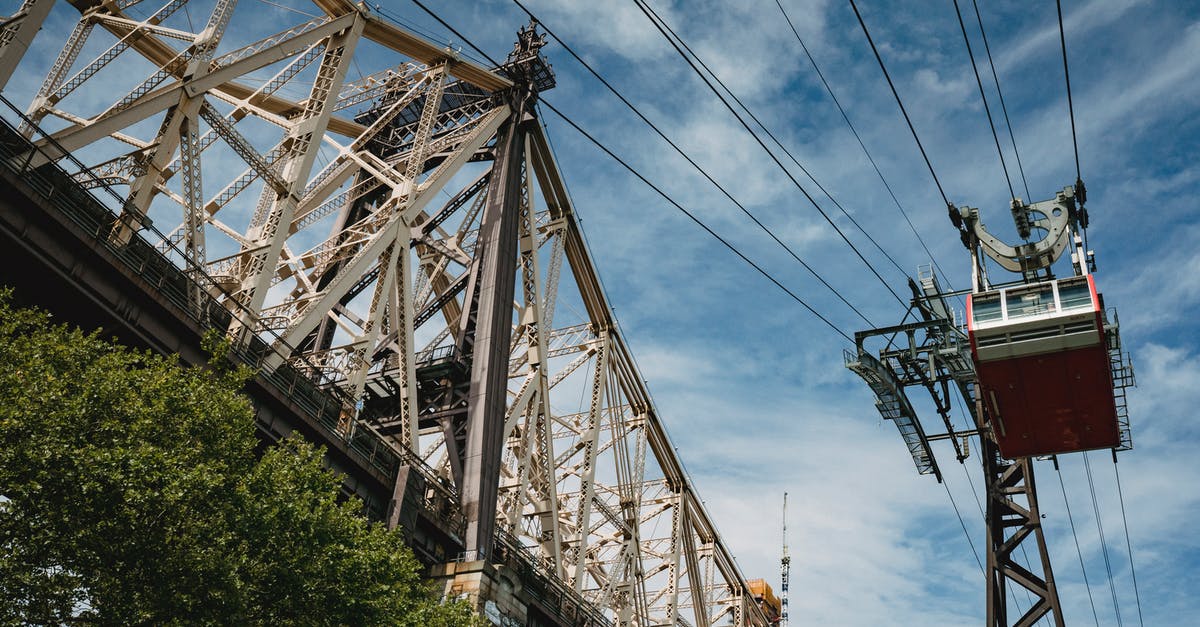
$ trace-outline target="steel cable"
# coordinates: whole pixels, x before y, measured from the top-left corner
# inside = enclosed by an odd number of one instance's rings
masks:
[[[736,110],[688,56],[677,42],[667,32],[671,29],[659,20],[656,13],[641,0],[633,0],[675,50],[718,98],[785,175],[813,206],[867,267],[902,306],[907,307],[908,303],[902,299],[828,215],[765,143]]]
[[[1095,621],[1096,627],[1099,627],[1099,622],[1098,615],[1087,574],[1085,565],[1077,533],[1066,492],[1065,485],[1063,480],[1061,471],[1056,460],[1055,467],[1057,472],[1067,514],[1078,557],[1089,601]]]
[[[804,174],[879,251],[902,275],[909,277],[908,273],[897,263],[893,256],[884,249],[874,238],[815,177],[760,119],[721,79],[659,14],[646,4],[644,6],[671,36],[675,40],[723,90],[755,123],[772,141]],[[699,71],[692,65],[693,70]]]
[[[983,563],[975,546],[959,509],[948,487],[947,483],[943,481],[942,484],[950,501],[970,547],[973,555],[982,573],[986,573]]]
[[[991,71],[1006,124],[1014,151],[1015,159],[1026,194],[1026,201],[1031,201],[1032,199],[1024,172],[1017,145],[1013,128],[1009,117],[993,59],[978,5],[977,0],[972,0],[973,5]]]
[[[535,21],[578,62],[640,119],[723,194],[727,198],[821,283],[833,293],[870,326],[875,326],[867,317],[811,267],[790,247],[754,215],[723,186],[718,182],[651,121],[607,80],[518,0],[512,1]]]
[[[1082,453],[1096,522],[1098,531],[1111,594],[1118,626],[1122,626],[1123,624],[1115,587],[1110,560],[1107,550],[1107,545],[1096,494],[1089,460],[1086,452]]]
[[[911,220],[898,198],[856,129],[850,120],[847,113],[826,79],[823,73],[801,37],[780,0],[776,0],[777,5],[813,68],[866,157],[892,199],[907,224],[929,258],[933,266],[942,276],[949,288],[953,291],[953,285],[949,278],[936,261],[933,254]]]
[[[953,0],[953,3],[971,65],[977,84],[982,103],[984,107],[988,122],[1000,160],[1005,179],[1012,199],[1016,198],[1015,193],[1003,153],[990,109],[974,57],[972,49],[960,8],[957,0]]]
[[[1128,556],[1138,612],[1139,625],[1144,625],[1137,581],[1128,526],[1122,488],[1118,466],[1114,454],[1114,468],[1122,518],[1127,544]]]
[[[902,101],[870,33],[868,28],[854,0],[850,0],[850,4],[867,39],[873,53],[880,67],[913,137],[917,144],[926,165],[944,202],[947,206],[951,205],[939,180],[908,113]]]
[[[1077,181],[1081,181],[1081,172],[1072,95],[1067,52],[1061,0],[1056,0],[1057,12],[1063,63],[1064,73],[1068,103],[1075,162],[1077,177]]]

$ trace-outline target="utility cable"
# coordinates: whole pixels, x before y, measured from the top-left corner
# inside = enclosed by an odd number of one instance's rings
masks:
[[[1056,0],[1059,29],[1067,97],[1068,101],[1072,137],[1077,175],[1077,182],[1081,180],[1081,173],[1073,103],[1069,72],[1067,52],[1061,0]]]
[[[779,168],[856,254],[860,259],[901,305],[907,308],[909,304],[898,295],[895,291],[828,215],[758,135],[703,73],[668,33],[669,27],[664,28],[653,11],[641,0],[633,0],[683,59],[704,82]]]
[[[908,113],[874,42],[854,0],[850,0],[851,6],[874,54],[887,82],[900,109],[911,133],[918,146],[926,165],[929,170],[941,197],[949,208],[951,205],[939,180]]]
[[[1015,159],[1026,194],[1026,201],[1033,201],[1031,196],[1021,162],[1013,128],[1008,113],[991,52],[979,9],[977,0],[972,0],[973,5],[991,71],[1001,107],[1014,151]]]
[[[853,339],[841,330],[778,280],[720,235],[649,180],[624,160],[543,98],[542,102],[545,106],[601,150],[662,197],[741,259],[748,264],[846,340],[853,343]]]
[[[958,0],[952,0],[966,47],[971,65],[977,84],[981,100],[984,106],[989,125],[1000,160],[1002,168],[1010,194],[1010,198],[1015,199],[1016,197],[995,126],[994,122],[974,57],[970,42],[959,5]]]
[[[1123,623],[1119,607],[1111,565],[1107,551],[1107,546],[1094,485],[1093,476],[1090,467],[1090,463],[1086,452],[1083,452],[1083,458],[1087,477],[1095,516],[1100,539],[1102,552],[1108,577],[1108,581],[1118,625],[1122,627]]]
[[[949,278],[936,261],[933,254],[915,226],[879,167],[856,129],[850,120],[847,113],[832,89],[821,70],[780,1],[776,0],[777,5],[821,82],[824,86],[848,127],[901,214],[929,258],[933,266],[942,276],[949,288],[953,290],[953,286]]]
[[[1096,626],[1099,627],[1099,620],[1091,588],[1089,583],[1076,529],[1067,496],[1061,471],[1056,460],[1055,464],[1055,468],[1057,472],[1067,514],[1074,541],[1079,559],[1080,566]]]
[[[755,216],[723,186],[683,150],[598,72],[518,0],[512,1],[536,22],[578,62],[640,119],[713,185],[727,198],[821,283],[833,293],[870,326],[875,326],[868,318],[801,258],[798,254]]]
[[[1127,547],[1130,567],[1138,612],[1139,625],[1144,625],[1136,576],[1132,551],[1131,541],[1129,533],[1125,507],[1118,466],[1114,455],[1114,461],[1113,465],[1117,486],[1124,529],[1127,542]]]
[[[693,214],[597,139],[547,101],[541,98],[541,103],[607,155],[648,186],[759,273],[847,341],[853,343],[853,339],[805,301],[784,285],[777,279]],[[448,30],[495,66],[500,65],[485,52],[418,0],[412,0],[415,4]]]
[[[973,555],[982,573],[987,574],[985,569],[965,523],[965,521],[948,487],[947,483],[943,481],[942,484],[955,512],[970,547]]]
[[[647,4],[643,4],[644,10],[648,10],[653,16],[670,34],[683,48],[723,90],[756,124],[772,141],[817,187],[841,212],[876,248],[903,275],[908,278],[908,274],[896,261],[875,239],[841,204],[815,177],[760,119],[719,77],[663,18]]]
[[[699,225],[706,231],[713,235],[713,237],[717,238],[731,250],[739,256],[743,258],[745,262],[750,264],[764,276],[782,289],[795,300],[796,300],[812,313],[811,314],[819,318],[837,333],[847,340],[853,342],[851,338],[843,332],[825,317],[820,314],[802,299],[801,299],[789,289],[783,286],[779,282],[775,280],[775,277],[771,276],[757,264],[753,262],[741,252],[731,245],[723,238],[722,238],[706,225],[699,220],[681,205],[675,202],[671,197],[666,195],[666,193],[659,190],[659,187],[651,183],[627,163],[611,151],[606,148],[604,144],[602,144],[586,131],[585,131],[562,113],[559,112],[558,109],[553,107],[549,101],[542,100],[548,108],[573,127],[585,137],[599,148],[609,155],[631,173],[655,190],[659,192],[659,195],[667,199],[667,201],[676,206],[680,210],[684,211],[684,214],[688,215],[688,217]],[[831,227],[832,225],[837,233],[841,235],[841,238],[845,240],[857,254],[860,259],[863,259],[863,263],[866,263],[866,267],[870,268],[872,273],[874,273],[878,280],[882,282],[884,287],[887,287],[889,292],[898,300],[901,305],[905,305],[904,300],[901,299],[899,294],[896,294],[893,290],[883,278],[867,260],[863,257],[862,252],[859,252],[857,248],[847,239],[845,234],[841,232],[841,229],[832,222],[826,214],[811,196],[809,196],[809,192],[805,190],[803,186],[800,186],[799,181],[793,178],[791,173],[787,172],[787,168],[784,167],[770,150],[767,150],[766,144],[763,144],[761,139],[751,131],[751,135],[754,135],[755,139],[770,156],[781,169],[783,169],[788,178],[792,178],[792,183],[799,187],[800,192],[803,192],[805,197],[809,199],[809,202],[817,208],[817,211],[821,211],[821,214]],[[413,0],[413,4],[419,7],[431,17],[457,37],[482,56],[489,61],[495,66],[501,65],[489,55],[471,41],[452,26],[426,6],[419,0]],[[742,121],[742,125],[746,127],[746,130],[750,130],[748,124],[747,126],[740,116],[737,120]],[[725,105],[733,111],[732,107],[728,106],[727,101]],[[725,102],[724,98],[722,98],[721,102]],[[711,89],[713,85],[709,85]],[[738,115],[735,112],[734,115]],[[862,317],[862,314],[858,315]],[[678,47],[676,47],[677,51]]]

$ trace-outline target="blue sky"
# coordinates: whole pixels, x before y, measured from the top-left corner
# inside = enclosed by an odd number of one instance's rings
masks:
[[[842,350],[851,346],[547,111],[546,124],[616,315],[691,475],[746,576],[778,581],[780,498],[790,492],[791,615],[796,624],[978,624],[984,617],[984,581],[945,489],[928,476],[918,476],[893,426],[881,422],[868,388],[842,365]],[[1200,513],[1200,472],[1190,460],[1200,436],[1189,410],[1200,404],[1200,336],[1190,313],[1200,301],[1200,216],[1195,207],[1200,180],[1195,151],[1200,131],[1200,3],[1126,0],[1063,3],[1082,172],[1089,191],[1090,244],[1098,256],[1098,286],[1119,313],[1140,386],[1129,395],[1135,449],[1120,456],[1120,471],[1145,623],[1200,624],[1200,602],[1183,582],[1196,578],[1200,542],[1189,532]],[[573,2],[531,1],[526,5],[878,326],[899,323],[903,308],[681,60],[631,1]],[[794,174],[892,287],[904,295],[906,276],[930,261],[822,87],[773,0],[665,2],[650,3],[903,268],[897,270],[799,171]],[[951,2],[893,3],[862,0],[861,8],[950,201],[980,208],[992,230],[1008,235],[1008,192]],[[955,286],[969,286],[968,259],[847,2],[815,0],[783,3],[933,257]],[[868,326],[781,250],[553,42],[546,50],[559,84],[544,96],[849,334]],[[1051,2],[998,1],[980,5],[1032,200],[1049,198],[1076,178],[1055,10]],[[1112,461],[1104,452],[1089,455],[1113,579],[1111,590],[1081,456],[1062,458],[1062,474],[1099,624],[1117,624],[1112,589],[1127,624],[1138,620]],[[1093,614],[1054,467],[1045,461],[1037,465],[1044,523],[1067,622],[1091,625]],[[526,16],[509,0],[426,3],[494,58],[505,56]],[[974,493],[983,490],[975,456],[959,469],[949,449],[937,450],[947,481],[976,550],[983,546],[983,524]],[[389,2],[387,13],[470,56],[471,50],[409,2]],[[258,0],[247,0],[239,7],[293,22],[302,18]],[[973,13],[966,13],[977,59],[984,64]],[[1006,139],[1005,152],[1019,196],[1026,197]],[[48,25],[69,28],[70,7],[62,6]],[[987,66],[980,66],[994,114],[998,112]],[[301,0],[277,0],[278,4],[316,11]]]

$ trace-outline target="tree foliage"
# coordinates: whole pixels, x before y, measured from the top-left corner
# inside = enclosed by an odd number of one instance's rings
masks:
[[[13,308],[0,292],[0,623],[55,624],[82,622],[112,624],[356,624],[443,625],[470,624],[470,611],[462,604],[439,604],[419,575],[419,565],[398,535],[362,518],[355,500],[338,502],[338,478],[321,464],[321,451],[295,437],[256,455],[251,405],[239,392],[244,374],[183,367],[171,358],[134,351],[78,330],[51,324],[47,313]]]

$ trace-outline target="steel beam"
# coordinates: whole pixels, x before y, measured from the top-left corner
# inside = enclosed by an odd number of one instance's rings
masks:
[[[0,91],[4,88],[31,44],[34,37],[41,28],[44,21],[54,4],[54,0],[25,0],[17,13],[0,23]]]
[[[1048,550],[1041,524],[1031,458],[1024,458],[1011,462],[1003,460],[995,443],[990,437],[983,437],[980,451],[986,484],[987,506],[986,518],[988,539],[987,550],[987,625],[994,627],[1029,627],[1049,613],[1057,627],[1065,624],[1054,580]],[[1009,621],[1007,592],[1014,583],[1034,594],[1035,602],[1014,622]],[[1012,553],[1031,536],[1035,540],[1042,572],[1040,576],[1030,571],[1016,561]],[[980,417],[979,431],[991,428],[985,422],[988,412],[982,399],[976,399],[976,415]]]
[[[469,349],[472,361],[466,423],[467,441],[462,455],[463,477],[460,494],[462,511],[467,520],[466,550],[483,556],[490,553],[495,523],[500,460],[507,389],[508,351],[512,333],[512,303],[514,294],[522,171],[524,164],[524,127],[525,103],[516,102],[508,120],[498,133],[496,153],[480,230],[470,316],[475,326]]]

